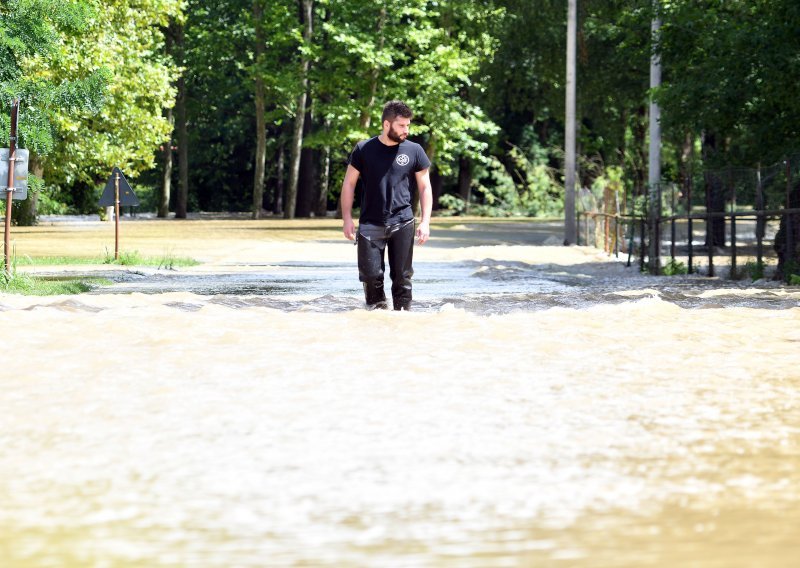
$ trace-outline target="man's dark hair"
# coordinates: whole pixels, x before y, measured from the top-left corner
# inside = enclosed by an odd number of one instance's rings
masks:
[[[409,106],[403,102],[398,100],[394,100],[386,103],[383,108],[381,122],[388,120],[388,121],[393,122],[398,117],[412,119],[413,114]]]

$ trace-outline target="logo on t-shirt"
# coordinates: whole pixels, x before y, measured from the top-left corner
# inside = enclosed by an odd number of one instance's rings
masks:
[[[401,166],[404,166],[408,164],[410,160],[408,155],[404,154],[399,154],[396,159],[397,164]]]

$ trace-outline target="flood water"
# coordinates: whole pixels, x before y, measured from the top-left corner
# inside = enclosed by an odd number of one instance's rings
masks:
[[[11,349],[3,359],[0,421],[0,565],[5,566],[738,566],[791,566],[800,555],[800,295],[796,288],[723,282],[699,278],[620,277],[621,265],[565,266],[505,260],[496,259],[447,261],[422,258],[417,264],[415,311],[406,313],[364,311],[353,264],[339,261],[255,262],[171,272],[139,270],[127,273],[112,286],[73,297],[29,298],[0,295],[0,325]]]

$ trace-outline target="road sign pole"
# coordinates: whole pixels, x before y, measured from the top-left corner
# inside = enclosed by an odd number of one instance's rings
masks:
[[[113,207],[115,219],[115,249],[114,258],[117,262],[120,256],[119,251],[121,207],[124,206],[134,207],[140,204],[132,188],[119,168],[115,167],[107,181],[97,205],[103,207]]]
[[[4,245],[4,263],[5,273],[8,278],[11,274],[10,263],[10,236],[12,209],[12,205],[14,189],[14,169],[16,154],[17,128],[19,99],[14,99],[12,103],[10,130],[10,135],[7,197],[5,222]]]
[[[120,216],[120,194],[119,187],[120,175],[118,171],[115,176],[115,260],[119,260],[119,228],[120,224],[119,220]]]

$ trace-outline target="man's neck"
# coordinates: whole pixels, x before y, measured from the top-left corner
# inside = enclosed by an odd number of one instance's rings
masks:
[[[385,133],[381,133],[378,137],[381,143],[382,143],[387,146],[394,146],[399,144],[399,142],[397,142],[389,138],[388,137]]]

